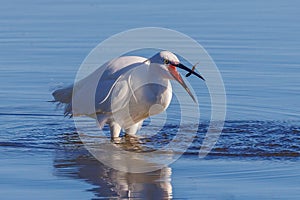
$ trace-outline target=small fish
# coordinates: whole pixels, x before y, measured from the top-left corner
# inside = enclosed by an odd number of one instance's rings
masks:
[[[197,63],[193,65],[192,70],[193,71],[194,71],[196,67],[198,64],[199,63]],[[186,77],[189,77],[191,74],[191,72],[190,72],[186,74]]]

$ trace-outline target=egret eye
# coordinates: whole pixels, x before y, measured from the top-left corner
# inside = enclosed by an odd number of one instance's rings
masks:
[[[164,64],[169,64],[169,61],[166,59],[164,59]]]

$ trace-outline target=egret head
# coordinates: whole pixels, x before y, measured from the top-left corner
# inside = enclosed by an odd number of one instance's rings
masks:
[[[184,70],[198,77],[203,80],[205,80],[202,76],[193,70],[180,63],[180,62],[176,55],[168,51],[161,51],[149,59],[150,63],[154,63],[158,65],[162,68],[164,74],[165,74],[169,75],[169,79],[173,79],[179,82],[184,88],[195,102],[196,102],[195,98],[192,94],[190,90],[187,86],[186,84],[177,70],[177,68],[183,69]]]

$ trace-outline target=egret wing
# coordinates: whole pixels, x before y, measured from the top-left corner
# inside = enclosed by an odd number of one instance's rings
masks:
[[[146,59],[146,58],[134,56],[125,56],[114,59],[98,68],[98,69],[88,76],[75,84],[73,92],[73,115],[87,115],[92,116],[95,112],[99,112],[108,113],[123,108],[130,95],[128,92],[128,84],[126,84],[128,76],[132,70],[144,64],[143,63]]]
[[[126,107],[132,98],[135,98],[135,92],[134,92],[137,87],[137,83],[138,85],[140,83],[135,80],[140,79],[144,79],[145,77],[139,72],[144,71],[144,75],[147,69],[147,68],[144,63],[140,63],[129,66],[127,70],[122,73],[111,86],[110,90],[107,94],[105,98],[100,98],[96,99],[98,100],[96,105],[97,111],[97,113],[114,113]],[[107,84],[104,82],[99,84]],[[135,77],[134,79],[132,78]]]

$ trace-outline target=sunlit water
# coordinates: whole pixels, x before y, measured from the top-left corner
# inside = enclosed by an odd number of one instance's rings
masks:
[[[299,191],[300,125],[299,117],[300,113],[299,50],[300,46],[298,1],[256,1],[246,2],[234,1],[230,3],[224,1],[195,3],[179,3],[171,5],[163,2],[155,2],[141,3],[137,2],[85,1],[3,1],[0,8],[0,134],[0,188],[0,199],[7,199],[85,199],[111,197],[186,198],[245,199],[262,198],[297,199],[300,195]],[[111,35],[127,29],[145,26],[162,26],[180,31],[192,37],[202,44],[215,61],[223,77],[227,95],[227,119],[222,134],[211,153],[203,160],[198,158],[198,152],[207,129],[210,114],[209,105],[210,100],[205,85],[192,76],[189,80],[197,94],[201,111],[200,124],[193,142],[185,152],[180,148],[185,141],[178,141],[177,153],[184,153],[181,159],[170,166],[157,171],[143,174],[130,174],[117,171],[100,163],[91,156],[80,142],[72,119],[64,118],[61,109],[55,109],[55,104],[49,103],[52,89],[72,82],[82,61],[92,48]],[[147,139],[143,139],[142,147],[156,149],[165,145],[174,138],[178,129],[177,107],[175,99],[169,109],[171,114],[167,125],[155,135]],[[149,128],[149,120],[144,123],[144,129]],[[190,134],[190,127],[186,126],[183,130]]]

